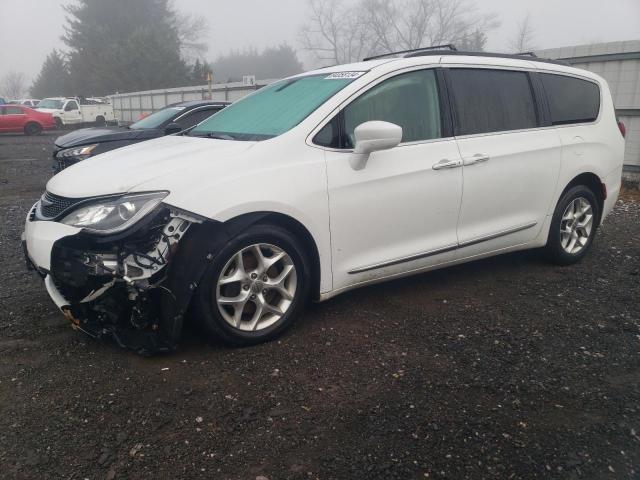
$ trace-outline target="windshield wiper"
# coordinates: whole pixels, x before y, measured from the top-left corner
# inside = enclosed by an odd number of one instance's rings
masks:
[[[214,139],[229,140],[236,140],[234,139],[236,138],[231,135],[222,133],[213,132],[199,133],[201,132],[193,133],[189,132],[188,135],[191,136]]]

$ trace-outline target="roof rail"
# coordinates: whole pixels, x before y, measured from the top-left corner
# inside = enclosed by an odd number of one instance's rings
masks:
[[[535,56],[516,54],[509,54],[485,52],[452,51],[445,51],[442,50],[438,51],[419,51],[405,55],[405,57],[435,56],[440,55],[447,56],[473,56],[495,58],[515,59],[553,64],[559,65],[570,66],[568,62],[560,60],[554,60]]]
[[[537,56],[535,52],[531,51],[527,51],[523,52],[516,53],[513,55],[522,56],[529,56],[537,58]]]
[[[416,53],[425,52],[436,50],[443,50],[458,51],[454,44],[445,44],[443,45],[439,45],[419,48],[401,51],[393,52],[388,53],[369,57],[363,59],[363,61],[367,61],[384,58],[396,55],[409,56]]]

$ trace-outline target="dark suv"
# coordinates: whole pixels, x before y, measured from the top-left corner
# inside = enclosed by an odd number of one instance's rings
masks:
[[[82,129],[74,131],[57,138],[55,143],[53,171],[57,173],[71,165],[95,155],[143,141],[152,139],[186,130],[201,122],[226,107],[230,103],[201,100],[172,104],[126,127],[98,127]]]

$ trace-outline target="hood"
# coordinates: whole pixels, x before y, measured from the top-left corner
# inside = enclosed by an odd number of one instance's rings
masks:
[[[35,110],[40,112],[54,114],[54,113],[58,113],[61,114],[63,110],[59,109],[44,108],[40,108],[36,107]]]
[[[49,180],[47,184],[47,191],[60,196],[72,198],[81,198],[145,190],[143,184],[162,177],[167,178],[165,189],[170,189],[171,180],[180,178],[185,175],[196,179],[200,171],[205,175],[219,175],[230,170],[223,167],[238,163],[238,158],[253,147],[257,142],[232,141],[182,136],[167,136],[100,154],[78,163],[62,171]]]
[[[55,142],[56,146],[60,148],[67,148],[96,143],[110,142],[111,141],[136,140],[156,138],[162,135],[162,131],[157,129],[130,129],[115,127],[95,127],[76,130],[57,138]]]

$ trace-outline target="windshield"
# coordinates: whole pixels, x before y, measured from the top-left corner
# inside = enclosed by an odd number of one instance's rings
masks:
[[[188,134],[195,136],[206,136],[214,138],[255,141],[268,139],[283,134],[297,125],[327,100],[365,72],[340,72],[340,73],[306,76],[280,81],[263,88],[226,108],[198,125]]]
[[[64,102],[61,100],[49,99],[45,99],[41,101],[40,101],[37,106],[38,108],[57,109],[61,109],[63,105]]]
[[[169,107],[148,115],[148,116],[129,126],[130,129],[152,129],[160,127],[164,123],[185,109],[185,107]]]

